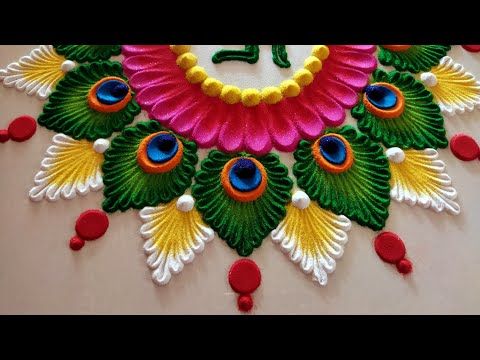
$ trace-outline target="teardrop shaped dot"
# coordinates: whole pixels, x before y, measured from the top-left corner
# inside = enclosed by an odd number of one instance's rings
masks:
[[[178,144],[177,140],[175,136],[171,134],[163,133],[165,134],[160,134],[151,139],[147,147],[147,155],[149,159],[153,162],[158,163],[164,163],[168,161],[174,157],[178,150]]]
[[[332,136],[325,136],[320,139],[319,143],[321,155],[329,162],[336,165],[340,165],[344,163],[346,159],[347,155],[346,149],[345,145],[342,140],[336,137]]]
[[[252,160],[245,158],[240,158],[232,167],[229,174],[230,184],[231,182],[232,187],[239,191],[244,192],[255,190],[261,184],[262,180],[262,175],[260,171]]]
[[[99,102],[106,105],[112,105],[117,103],[124,99],[128,93],[129,89],[128,85],[124,82],[117,80],[107,80],[99,86],[96,92],[96,96]]]
[[[380,85],[368,85],[365,90],[367,97],[371,104],[380,109],[387,110],[392,108],[396,105],[397,101],[397,97],[395,93],[390,89],[384,86]]]

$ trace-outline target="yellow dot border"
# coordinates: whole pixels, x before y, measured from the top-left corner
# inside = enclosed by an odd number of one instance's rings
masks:
[[[244,106],[249,107],[255,106],[263,102],[267,104],[276,104],[285,97],[295,97],[299,95],[304,87],[312,83],[316,74],[322,70],[323,65],[323,61],[327,59],[329,55],[329,48],[325,45],[314,45],[310,55],[304,61],[304,66],[295,72],[292,78],[282,81],[279,86],[268,86],[262,89],[251,88],[241,89],[235,85],[224,84],[219,80],[213,77],[210,77],[204,68],[197,65],[198,59],[196,55],[192,53],[190,45],[170,45],[171,51],[177,56],[176,63],[185,73],[186,79],[193,84],[200,84],[202,90],[205,95],[212,97],[218,97],[227,104],[235,104],[241,102]]]

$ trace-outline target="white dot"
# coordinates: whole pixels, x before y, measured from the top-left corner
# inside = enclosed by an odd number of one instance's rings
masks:
[[[70,60],[65,60],[61,65],[61,70],[65,73],[70,71],[76,66],[75,62],[74,62]]]
[[[292,199],[292,204],[296,207],[302,210],[307,208],[310,204],[310,200],[311,201],[309,197],[305,192],[301,191],[297,191],[293,194]]]
[[[183,195],[179,197],[176,204],[177,209],[184,212],[188,212],[192,210],[194,206],[194,202],[195,202],[192,196],[190,195]]]
[[[434,74],[430,72],[425,72],[420,75],[420,78],[421,80],[426,86],[433,87],[437,85],[438,81],[435,75],[436,74]]]
[[[387,157],[389,160],[390,161],[394,163],[402,163],[405,159],[405,154],[403,150],[397,147],[394,147],[387,149],[385,153]]]
[[[103,153],[108,149],[110,145],[110,141],[109,140],[100,138],[95,141],[93,146],[94,150],[98,153]]]

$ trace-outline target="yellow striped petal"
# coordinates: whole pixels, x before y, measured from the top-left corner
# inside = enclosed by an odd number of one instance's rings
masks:
[[[309,196],[302,191],[297,191],[292,198],[292,202],[287,207],[287,213],[285,218],[271,234],[272,241],[279,244],[283,252],[285,252],[294,263],[299,263],[300,268],[307,274],[312,273],[312,279],[323,286],[327,285],[328,274],[335,270],[336,262],[343,254],[344,246],[348,240],[347,233],[351,226],[350,220],[344,216],[335,214],[318,206],[316,202],[310,202]]]
[[[144,249],[148,256],[147,263],[152,270],[152,278],[158,285],[166,285],[170,281],[172,274],[177,274],[183,270],[184,264],[192,262],[196,254],[204,250],[205,243],[211,241],[214,236],[214,231],[203,222],[199,213],[194,207],[194,199],[189,195],[183,195],[167,204],[154,207],[146,207],[140,211],[140,217],[144,223],[139,230],[145,240]]]
[[[447,56],[441,59],[439,65],[431,69],[430,72],[421,74],[421,79],[433,95],[442,112],[448,115],[460,114],[466,111],[473,111],[475,107],[480,107],[480,84],[471,73],[467,72],[462,65],[454,62],[452,58]]]
[[[97,152],[94,148],[94,144],[85,140],[78,141],[63,134],[56,134],[53,138],[53,145],[47,149],[46,156],[41,163],[41,171],[37,173],[34,179],[35,186],[29,192],[30,199],[34,201],[39,201],[45,198],[50,201],[55,201],[62,197],[65,199],[73,199],[77,194],[86,195],[90,190],[95,191],[103,188],[103,184],[101,168],[103,161],[103,155],[97,146]],[[97,145],[101,143],[105,139],[99,139]]]
[[[438,153],[435,149],[415,150],[407,150],[403,151],[398,148],[392,148],[387,150],[386,154],[390,161],[391,178],[390,182],[391,186],[391,198],[399,202],[405,202],[412,206],[418,204],[426,208],[431,208],[437,212],[446,211],[457,216],[460,212],[460,206],[454,201],[457,196],[457,192],[451,185],[451,179],[445,171],[445,166],[444,162],[438,159]],[[404,155],[399,156],[402,151]],[[391,154],[396,153],[395,157]]]
[[[19,59],[19,61],[10,64],[4,69],[0,69],[0,79],[6,87],[14,87],[20,91],[24,91],[29,95],[35,95],[42,100],[47,98],[53,90],[56,84],[64,75],[64,73],[70,71],[75,65],[75,63],[56,53],[52,45],[42,45],[38,48],[32,50],[30,54]]]

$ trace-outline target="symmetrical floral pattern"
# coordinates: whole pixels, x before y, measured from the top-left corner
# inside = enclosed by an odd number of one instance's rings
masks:
[[[33,201],[67,199],[104,187],[103,209],[108,212],[137,209],[143,224],[140,229],[153,281],[164,286],[217,235],[241,256],[249,256],[269,235],[282,251],[318,284],[325,285],[343,253],[352,220],[375,231],[384,230],[389,213],[390,199],[456,215],[460,212],[456,191],[437,150],[448,145],[442,112],[450,114],[473,110],[480,102],[480,85],[473,76],[447,56],[449,45],[379,45],[377,55],[381,64],[393,66],[397,69],[389,72],[377,68],[374,45],[328,46],[312,53],[295,81],[303,87],[284,87],[279,97],[275,89],[261,94],[265,101],[252,104],[250,100],[226,96],[221,99],[217,90],[227,90],[213,80],[208,81],[185,45],[122,46],[123,64],[109,59],[120,52],[119,45],[48,45],[40,48],[0,72],[4,84],[48,100],[38,119],[39,124],[56,132],[29,195]],[[294,153],[295,163],[291,170],[299,190],[295,189],[287,167],[272,149]],[[357,121],[357,128],[343,125],[347,108]],[[133,123],[142,108],[152,120]],[[214,148],[205,155],[198,153],[197,147]]]

